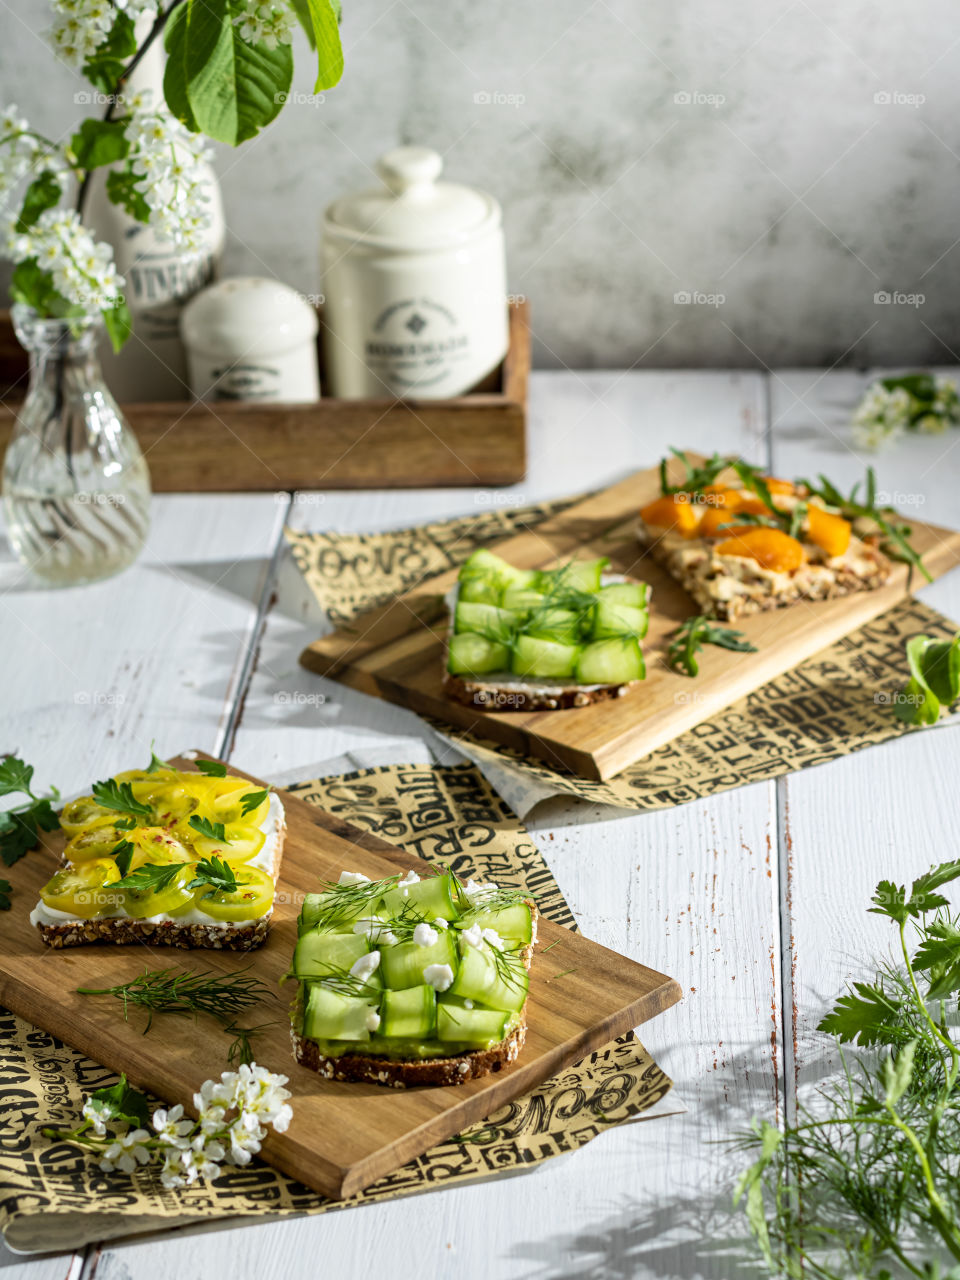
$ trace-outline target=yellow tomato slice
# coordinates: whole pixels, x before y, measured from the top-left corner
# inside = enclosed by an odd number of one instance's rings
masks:
[[[208,886],[202,886],[195,891],[194,903],[201,911],[215,919],[226,921],[238,921],[256,919],[265,914],[272,904],[276,887],[271,877],[256,867],[241,864],[233,867],[237,885],[236,891],[213,890]]]
[[[132,917],[140,919],[161,914],[171,914],[192,899],[192,892],[188,887],[195,875],[195,865],[184,863],[179,867],[171,880],[161,888],[127,888],[122,890],[124,910]]]
[[[162,775],[151,775],[148,780],[133,784],[132,788],[136,799],[151,808],[154,825],[167,826],[187,817],[198,809],[199,801],[188,788],[178,781],[163,781]]]
[[[240,779],[241,784],[239,788],[234,788],[217,796],[213,803],[213,820],[230,824],[242,824],[257,827],[266,819],[269,809],[269,794],[265,795],[262,801],[253,809],[244,812],[244,802],[246,798],[265,790]]]
[[[64,849],[64,858],[71,863],[78,864],[109,857],[121,841],[130,839],[132,832],[120,830],[112,823],[108,825],[101,825],[85,828],[72,838]],[[113,818],[115,822],[119,815],[114,814]]]
[[[190,848],[167,829],[163,827],[141,827],[130,833],[128,839],[135,845],[136,853],[131,862],[131,870],[146,863],[165,864],[173,862],[184,863],[194,860],[194,856]]]
[[[264,845],[265,833],[257,827],[244,823],[226,823],[224,827],[225,841],[219,841],[193,831],[190,839],[197,856],[201,858],[219,857],[231,863],[243,864],[255,857]]]
[[[118,815],[114,812],[103,807],[91,796],[83,796],[66,803],[60,815],[60,825],[67,835],[73,837],[86,828],[102,826],[115,821]]]
[[[118,904],[118,895],[103,887],[119,879],[119,872],[115,862],[107,857],[62,867],[40,891],[41,899],[48,908],[80,918],[88,919],[113,911]]]

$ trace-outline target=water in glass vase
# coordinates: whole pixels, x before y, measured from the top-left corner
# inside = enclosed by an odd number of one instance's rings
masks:
[[[12,311],[18,337],[31,356],[30,386],[4,460],[3,493],[7,533],[18,558],[35,581],[46,586],[66,586],[95,581],[116,574],[134,561],[142,548],[149,526],[150,485],[147,468],[133,433],[103,382],[95,352],[100,322],[98,315],[65,320],[40,318],[29,308],[18,305]]]

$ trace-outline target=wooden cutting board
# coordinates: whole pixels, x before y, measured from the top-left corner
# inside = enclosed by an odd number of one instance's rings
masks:
[[[244,1015],[243,1026],[277,1021],[253,1042],[257,1063],[289,1077],[294,1120],[286,1134],[270,1133],[261,1153],[270,1164],[331,1198],[349,1197],[437,1143],[465,1129],[599,1047],[673,1005],[682,995],[677,982],[544,919],[531,976],[526,1045],[517,1062],[496,1074],[455,1087],[394,1090],[371,1085],[329,1082],[296,1063],[292,1054],[287,1015],[293,987],[275,985],[289,965],[297,935],[296,922],[303,895],[348,868],[378,879],[426,863],[292,796],[283,794],[288,830],[272,928],[263,948],[247,953],[105,945],[55,950],[45,947],[27,918],[58,860],[63,836],[51,836],[48,848],[32,852],[5,873],[14,888],[13,905],[0,930],[0,1004],[162,1098],[192,1110],[191,1099],[204,1080],[221,1076],[230,1039],[211,1018],[189,1019],[158,1014],[150,1032],[144,1035],[145,1012],[133,1009],[126,1023],[116,998],[77,995],[76,987],[108,987],[130,980],[148,968],[206,969],[226,974],[247,967],[278,996]],[[177,759],[177,768],[192,769],[190,760]]]
[[[645,580],[653,587],[649,632],[644,642],[647,678],[622,698],[577,709],[533,712],[485,711],[460,705],[444,697],[442,681],[447,614],[442,597],[456,583],[456,569],[426,580],[410,592],[308,646],[299,660],[308,669],[502,744],[588,779],[605,780],[884,612],[925,581],[898,562],[884,588],[817,603],[802,602],[734,623],[759,652],[740,654],[707,645],[701,652],[697,679],[673,671],[665,661],[670,634],[689,616],[700,611],[691,598],[640,546],[634,534],[639,508],[660,493],[657,467],[634,474],[530,530],[498,543],[492,549],[520,568],[552,568],[572,557],[609,556],[612,571]],[[960,532],[912,521],[912,540],[934,578],[960,564]],[[673,459],[670,482],[680,483],[683,467]]]

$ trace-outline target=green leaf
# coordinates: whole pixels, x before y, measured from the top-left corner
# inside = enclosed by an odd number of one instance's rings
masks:
[[[87,60],[83,67],[85,78],[106,95],[114,92],[127,63],[136,53],[137,43],[134,32],[134,22],[127,14],[119,12],[107,37]]]
[[[960,928],[949,920],[933,920],[924,929],[923,939],[912,960],[913,967],[918,971],[926,973],[929,981],[928,1000],[944,999],[960,989]]]
[[[317,51],[318,71],[314,92],[334,87],[342,77],[344,64],[338,24],[339,6],[335,9],[330,0],[306,0],[313,34],[313,44]]]
[[[11,906],[10,894],[12,893],[12,885],[7,881],[0,878],[0,911],[10,910]]]
[[[172,766],[165,761],[157,757],[153,748],[153,743],[151,743],[151,757],[150,762],[145,771],[150,774],[161,772],[175,772]]]
[[[227,776],[227,768],[226,764],[212,760],[198,759],[196,762],[197,767],[200,772],[209,776],[222,778]]]
[[[673,632],[668,649],[668,663],[676,669],[682,669],[692,677],[698,676],[699,668],[695,656],[705,643],[739,652],[756,652],[756,647],[746,641],[741,632],[717,626],[701,614],[687,619]]]
[[[943,905],[947,905],[945,899],[934,895],[933,891],[960,878],[960,859],[938,864],[912,882],[909,905],[912,909],[912,914],[917,915]]]
[[[920,401],[932,401],[936,395],[936,385],[933,375],[921,372],[912,374],[881,379],[880,384],[886,391],[904,390]]]
[[[128,168],[110,170],[106,178],[106,193],[110,201],[122,208],[132,217],[144,223],[149,221],[151,211],[139,184],[145,181],[143,176],[136,174]]]
[[[121,120],[114,121],[89,118],[83,121],[77,133],[72,136],[71,147],[81,168],[91,169],[114,163],[125,158],[129,150],[129,143],[125,135],[125,122]]]
[[[55,207],[61,199],[62,191],[60,184],[51,170],[45,170],[27,186],[17,224],[17,230],[22,232],[34,225],[45,210]]]
[[[121,876],[119,880],[111,882],[104,887],[143,890],[163,890],[184,870],[183,863],[170,863],[168,864],[144,864],[133,871]]]
[[[66,316],[71,311],[71,304],[55,289],[51,273],[39,266],[36,258],[31,258],[18,263],[12,274],[10,288],[11,301],[24,303],[32,307],[42,316]]]
[[[167,100],[175,114],[191,127],[211,138],[234,146],[253,137],[276,117],[284,102],[292,79],[293,59],[291,46],[282,44],[270,51],[262,44],[251,46],[241,39],[227,0],[183,0],[184,17],[175,23],[168,34],[169,60],[164,84]]]
[[[208,819],[192,815],[189,820],[190,828],[206,838],[222,843],[229,843],[225,833],[225,827],[223,823],[213,823]]]
[[[237,887],[237,883],[234,871],[231,865],[219,857],[215,855],[209,859],[201,859],[196,866],[196,878],[190,882],[188,887],[192,890],[208,886],[211,891],[234,892]]]
[[[779,1266],[772,1251],[763,1197],[763,1181],[766,1171],[777,1155],[782,1145],[784,1134],[766,1121],[761,1121],[758,1129],[756,1120],[753,1126],[760,1139],[760,1155],[743,1173],[736,1184],[733,1201],[735,1206],[744,1200],[747,1221],[765,1259],[772,1270],[779,1271]]]
[[[115,862],[120,873],[121,879],[126,876],[129,871],[134,851],[134,847],[132,843],[126,840],[121,840],[113,849],[110,855]]]
[[[269,793],[266,789],[247,793],[242,797],[241,806],[241,816],[245,817],[259,807],[262,802],[266,799]]]
[[[882,880],[878,884],[871,900],[875,905],[868,909],[870,913],[883,915],[899,923],[906,921],[911,916],[906,904],[907,900],[905,887],[888,880]]]
[[[899,1051],[886,1057],[883,1063],[882,1078],[885,1090],[885,1104],[888,1109],[893,1109],[909,1087],[912,1079],[914,1058],[917,1041],[911,1040],[902,1046]]]
[[[31,785],[34,772],[34,767],[25,763],[22,759],[14,755],[7,755],[0,760],[0,796],[15,793],[22,793],[32,796]]]
[[[906,657],[911,677],[906,686],[898,692],[894,705],[894,713],[902,722],[910,724],[933,724],[940,718],[940,701],[927,684],[922,669],[923,657],[926,647],[930,642],[930,636],[916,635],[906,641]]]
[[[114,778],[100,782],[95,782],[92,788],[93,797],[105,808],[139,817],[151,817],[152,813],[150,807],[136,800],[133,794],[131,782],[118,783]]]
[[[833,1035],[841,1042],[857,1041],[864,1046],[876,1044],[901,1044],[907,1036],[899,1022],[899,1007],[886,993],[881,986],[856,981],[851,992],[839,998],[831,1012],[822,1019],[818,1026],[819,1030]]]
[[[106,309],[101,312],[114,353],[118,353],[123,347],[133,332],[133,319],[125,298],[120,296],[113,307]]]
[[[929,640],[920,655],[920,666],[925,683],[942,704],[950,705],[960,694],[960,633],[951,640],[941,641]]]
[[[107,1109],[108,1119],[118,1119],[142,1128],[150,1128],[150,1112],[148,1099],[142,1094],[128,1086],[126,1075],[122,1074],[117,1084],[96,1091],[90,1095],[90,1101],[98,1109]]]

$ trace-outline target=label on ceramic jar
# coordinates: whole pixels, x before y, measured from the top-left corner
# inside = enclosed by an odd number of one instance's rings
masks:
[[[136,318],[138,336],[146,342],[170,340],[180,342],[179,322],[184,303],[213,280],[216,273],[216,255],[212,252],[190,255],[144,251],[124,271],[127,282],[127,301]]]
[[[421,297],[398,301],[385,308],[376,319],[364,346],[365,362],[373,373],[395,388],[422,390],[442,381],[454,367],[470,358],[471,342],[458,317],[447,307],[432,299]]]
[[[209,372],[212,385],[212,398],[218,401],[279,399],[281,394],[281,372],[279,368],[251,363],[236,363],[219,367],[211,366]]]

